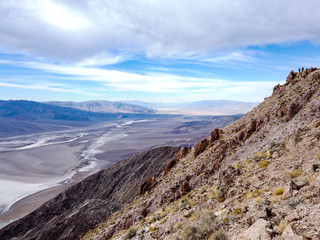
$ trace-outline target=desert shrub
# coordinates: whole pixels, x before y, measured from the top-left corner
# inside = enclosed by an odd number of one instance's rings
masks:
[[[261,168],[265,167],[269,165],[269,161],[267,160],[263,160],[265,161],[261,161],[259,164],[260,169]]]
[[[280,195],[284,193],[282,192],[284,192],[282,187],[281,187],[274,189],[273,194],[274,195]]]
[[[150,226],[149,229],[152,233],[154,231],[158,228],[154,226]]]
[[[291,178],[294,178],[299,176],[302,175],[303,171],[302,169],[295,169],[291,171],[290,170],[286,170],[286,174]]]
[[[320,160],[320,153],[319,153],[316,158],[319,160]]]
[[[132,227],[128,229],[126,233],[123,237],[124,240],[133,238],[136,234],[137,230],[135,227]]]
[[[210,236],[208,239],[209,240],[228,240],[228,238],[226,234],[221,232],[217,232],[219,233],[214,233],[211,235]]]
[[[265,152],[257,152],[254,157],[255,162],[256,161],[260,161],[266,158],[266,156]]]
[[[278,227],[281,233],[283,232],[288,224],[286,221],[281,220]]]
[[[215,216],[213,211],[204,211],[199,213],[198,213],[196,217],[199,217],[195,220],[186,222],[181,228],[179,232],[181,239],[186,240],[209,239],[210,235],[211,235],[215,232],[215,228],[214,228],[216,216]]]

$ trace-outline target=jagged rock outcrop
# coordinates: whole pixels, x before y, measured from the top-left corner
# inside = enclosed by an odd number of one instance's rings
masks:
[[[140,187],[140,195],[142,195],[148,191],[149,191],[153,188],[155,187],[156,183],[155,176],[151,176],[147,178]]]
[[[171,169],[175,166],[180,159],[185,157],[190,151],[191,150],[186,147],[182,147],[175,157],[169,161],[165,168],[164,175],[165,176],[169,173]]]
[[[210,142],[209,141],[206,137],[205,139],[204,139],[200,142],[195,145],[194,148],[194,157],[196,157],[200,154],[208,147]]]
[[[210,144],[211,144],[215,141],[220,139],[221,136],[222,138],[223,131],[220,129],[215,129],[211,132],[210,137]]]
[[[0,230],[0,240],[13,239],[32,239],[36,240],[41,239],[49,240],[64,239],[75,239],[97,224],[107,219],[114,212],[119,210],[139,193],[139,187],[145,179],[152,176],[159,177],[162,173],[167,162],[175,156],[180,149],[176,147],[161,147],[135,155],[89,177],[70,188],[25,217],[11,224]],[[120,230],[130,227],[134,220],[129,220],[121,223]]]

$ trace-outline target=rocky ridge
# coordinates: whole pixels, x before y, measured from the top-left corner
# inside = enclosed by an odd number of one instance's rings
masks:
[[[80,238],[83,239],[214,239],[267,239],[309,239],[313,240],[320,239],[320,94],[320,69],[310,68],[300,73],[291,71],[285,84],[275,86],[272,95],[242,118],[223,129],[215,129],[209,137],[196,144],[189,153],[178,160],[170,161],[164,174],[160,177],[152,178],[148,187],[123,208],[110,216],[106,222],[98,225]]]

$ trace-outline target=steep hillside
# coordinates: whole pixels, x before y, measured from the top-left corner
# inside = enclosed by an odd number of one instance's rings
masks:
[[[47,104],[73,108],[82,110],[87,111],[105,113],[129,113],[148,114],[152,114],[156,112],[156,111],[150,108],[140,106],[128,103],[117,102],[107,101],[100,101],[96,101],[74,102],[63,102],[61,101],[47,102]]]
[[[145,179],[151,176],[159,177],[168,161],[174,157],[180,149],[175,147],[163,147],[141,153],[135,155],[93,175],[78,183],[48,202],[32,213],[21,219],[0,230],[0,239],[48,239],[76,239],[79,235],[84,233],[97,224],[105,220],[114,212],[120,209],[126,204],[130,202],[140,191],[139,186],[143,183]]]
[[[215,129],[209,137],[196,144],[186,157],[172,161],[167,165],[164,176],[154,179],[157,183],[154,188],[135,198],[131,203],[109,217],[107,221],[88,232],[82,239],[232,239],[320,239],[320,99],[320,70],[312,68],[299,73],[291,72],[285,84],[275,86],[272,95],[250,112],[224,129]]]

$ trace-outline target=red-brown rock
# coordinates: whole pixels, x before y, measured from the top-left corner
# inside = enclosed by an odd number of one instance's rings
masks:
[[[155,177],[153,176],[149,177],[148,177],[140,187],[140,195],[142,195],[148,191],[149,191],[154,188],[156,184]]]
[[[210,144],[211,144],[215,141],[220,139],[220,138],[222,134],[223,133],[221,129],[214,129],[211,133],[210,137],[211,135]]]
[[[166,166],[165,169],[163,176],[166,176],[170,171],[177,163],[179,160],[183,158],[188,154],[190,150],[186,147],[182,147],[180,150],[173,159],[170,160]]]
[[[179,192],[182,197],[184,195],[191,191],[191,188],[188,182],[189,181],[183,181],[179,188]]]
[[[290,82],[296,78],[297,74],[292,70],[289,74],[286,80],[286,84],[290,83]]]
[[[194,157],[196,157],[200,154],[208,147],[209,143],[208,139],[207,138],[203,139],[200,143],[199,141],[194,147]]]

